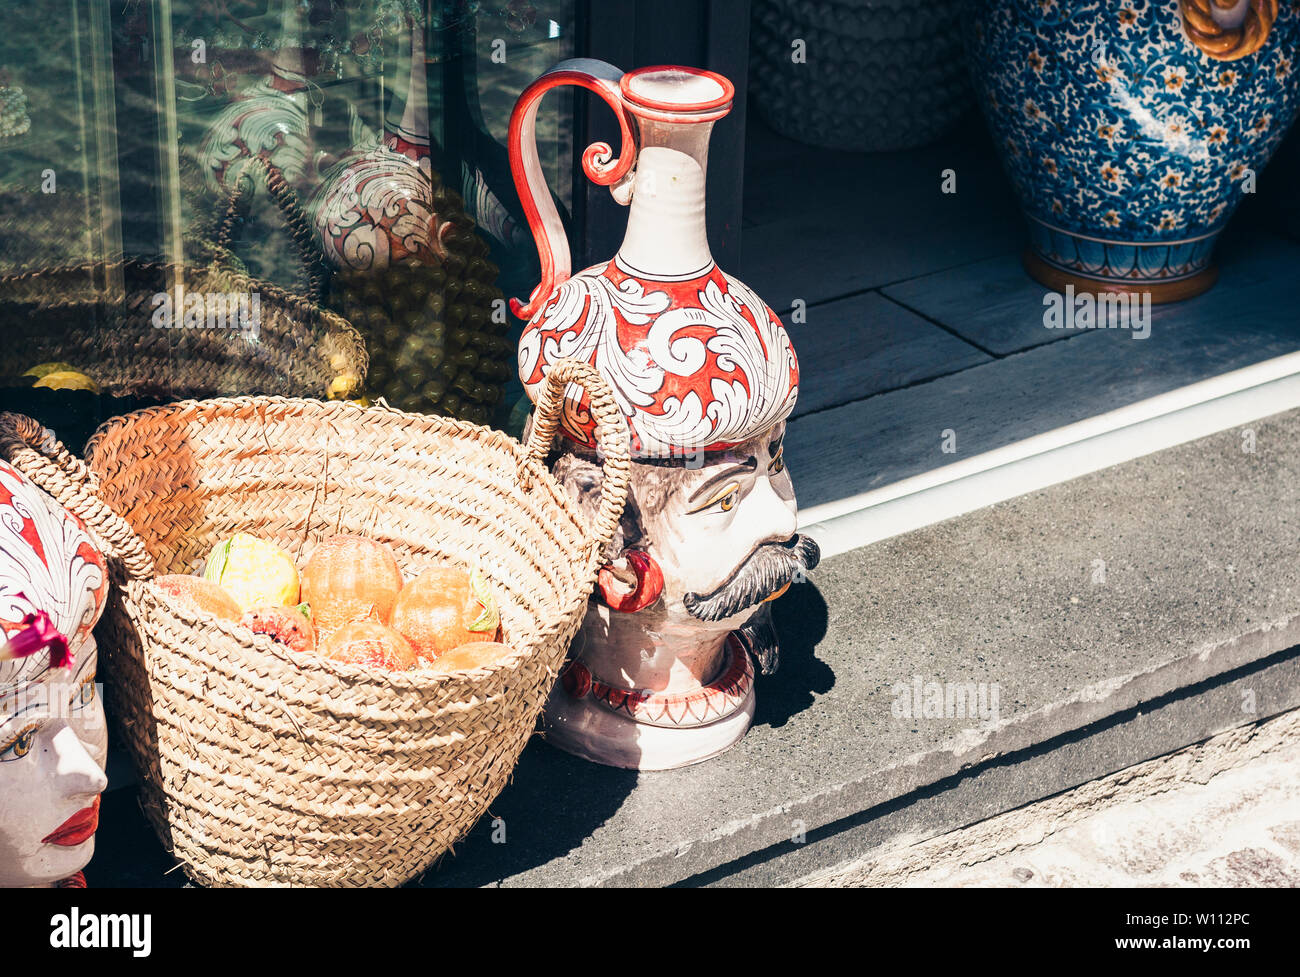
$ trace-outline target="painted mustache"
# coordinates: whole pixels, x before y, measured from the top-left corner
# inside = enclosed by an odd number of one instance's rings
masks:
[[[721,621],[761,602],[789,583],[798,575],[814,569],[819,563],[820,551],[816,542],[806,535],[795,535],[785,542],[764,544],[757,548],[748,560],[738,568],[729,580],[711,594],[704,596],[693,593],[686,594],[683,599],[686,609],[694,616],[705,621]]]

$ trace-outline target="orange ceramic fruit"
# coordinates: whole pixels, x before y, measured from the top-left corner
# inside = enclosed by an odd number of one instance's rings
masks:
[[[358,536],[336,535],[318,543],[305,565],[301,576],[302,600],[310,605],[318,639],[347,623],[358,620],[370,620],[385,624],[389,623],[397,596],[402,587],[402,576],[393,551],[387,545]]]
[[[494,641],[498,631],[499,619],[496,602],[478,570],[471,574],[457,568],[438,567],[425,570],[405,586],[399,595],[392,616],[392,626],[409,639],[422,660],[430,661],[466,643]]]
[[[221,585],[200,577],[183,574],[170,574],[157,577],[154,582],[165,592],[205,612],[227,620],[238,622],[242,615],[242,611],[231,595]]]
[[[432,671],[445,672],[472,669],[502,661],[513,653],[513,649],[508,645],[494,641],[476,641],[459,646],[441,655],[429,666]]]
[[[413,667],[417,661],[416,652],[409,641],[391,628],[373,621],[354,621],[341,626],[323,640],[319,650],[324,656],[331,659],[369,667],[401,671]]]

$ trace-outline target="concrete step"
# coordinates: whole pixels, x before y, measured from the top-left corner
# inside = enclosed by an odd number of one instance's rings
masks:
[[[1300,709],[1261,722],[1239,727],[1185,748],[919,844],[876,851],[799,881],[798,885],[821,887],[1119,887],[1212,887],[1295,888],[1300,881]]]

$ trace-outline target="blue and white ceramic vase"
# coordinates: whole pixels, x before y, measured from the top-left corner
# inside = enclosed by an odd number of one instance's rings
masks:
[[[1212,259],[1216,239],[1295,119],[1300,100],[1300,5],[1276,0],[970,0],[965,27],[977,94],[1031,228],[1025,266],[1036,279],[1057,290],[1072,283],[1077,291],[1150,293],[1153,302],[1179,301],[1210,288],[1217,275]]]

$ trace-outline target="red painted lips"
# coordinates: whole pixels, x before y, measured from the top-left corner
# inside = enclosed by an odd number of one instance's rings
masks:
[[[91,806],[77,812],[52,833],[42,839],[42,843],[70,847],[80,845],[93,836],[97,829],[100,801],[100,797],[96,796]]]

